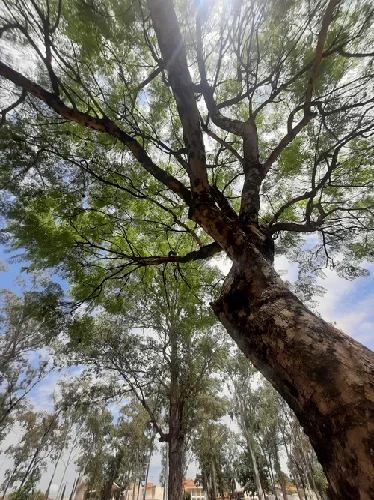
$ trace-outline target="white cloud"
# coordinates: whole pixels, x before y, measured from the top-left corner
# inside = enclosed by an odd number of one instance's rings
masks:
[[[317,310],[326,321],[334,322],[338,328],[370,348],[374,347],[374,312],[373,308],[374,296],[374,276],[364,277],[351,281],[340,278],[332,271],[326,271],[326,279],[320,279],[319,284],[326,288],[326,292],[323,297],[319,298]],[[369,264],[368,269],[374,271],[374,266]]]
[[[276,256],[274,262],[274,266],[276,270],[281,276],[283,280],[293,283],[297,280],[298,276],[298,264],[290,261],[283,255],[279,256]]]

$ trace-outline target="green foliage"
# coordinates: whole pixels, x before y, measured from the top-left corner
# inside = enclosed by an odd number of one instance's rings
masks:
[[[27,394],[49,373],[54,369],[54,365],[49,359],[49,351],[47,346],[52,347],[55,338],[60,334],[62,322],[56,306],[62,296],[60,287],[50,283],[49,279],[42,275],[34,274],[31,278],[31,284],[27,285],[18,277],[18,285],[22,287],[23,293],[19,295],[7,289],[0,290],[0,430],[0,442],[3,438],[12,424],[28,409]]]
[[[6,222],[0,239],[31,262],[29,270],[48,270],[69,283],[69,305],[60,286],[47,281],[21,298],[4,292],[2,351],[16,338],[23,345],[12,361],[1,363],[1,414],[9,424],[9,399],[44,374],[45,366],[34,372],[24,353],[60,338],[58,356],[69,365],[86,365],[77,382],[64,385],[60,408],[76,426],[82,418],[80,467],[100,489],[116,467],[125,445],[117,431],[133,432],[141,455],[136,473],[144,468],[144,450],[149,444],[148,429],[139,408],[131,409],[115,423],[105,405],[131,390],[161,428],[167,427],[172,370],[178,380],[179,397],[184,406],[182,429],[193,437],[203,472],[215,463],[218,484],[222,489],[233,479],[228,443],[236,440],[218,420],[227,412],[227,400],[217,397],[222,383],[217,374],[227,362],[228,347],[208,305],[216,297],[223,277],[204,261],[165,262],[199,250],[212,240],[190,217],[194,210],[172,190],[149,173],[154,164],[188,187],[190,180],[185,135],[179,114],[181,104],[171,90],[172,75],[162,59],[146,2],[63,0],[42,1],[17,0],[1,4],[1,30],[5,61],[50,93],[44,101],[31,94],[2,116],[0,131],[0,214]],[[224,116],[257,126],[260,162],[268,162],[268,172],[262,184],[258,229],[275,240],[277,252],[298,263],[299,278],[293,290],[306,301],[324,290],[314,284],[328,266],[349,280],[366,274],[361,262],[373,260],[373,172],[372,57],[360,57],[373,49],[372,2],[341,2],[335,12],[322,50],[320,70],[312,74],[326,2],[299,0],[235,2],[202,0],[197,11],[193,2],[174,2],[199,113],[210,134],[205,136],[208,182],[220,190],[237,213],[241,204],[244,144],[241,136],[217,125],[202,90],[206,84],[197,60],[203,58],[211,97]],[[254,387],[255,372],[243,357],[238,356],[229,373],[235,380],[236,402],[233,409],[248,444],[260,458],[260,443],[274,462],[279,439],[277,400],[266,386]],[[43,426],[42,417],[24,413],[28,445],[11,449],[21,465],[35,447]],[[298,459],[315,462],[298,429],[298,441],[292,443],[293,475]],[[20,90],[2,77],[1,109],[6,109]],[[69,111],[62,117],[50,108],[53,93],[58,106],[66,105]],[[316,76],[310,105],[304,101],[312,76]],[[95,120],[105,125],[105,133],[89,128]],[[13,53],[27,54],[28,68]],[[197,40],[196,19],[201,23],[201,40]],[[18,472],[8,474],[10,483],[19,479]],[[101,404],[89,408],[93,397]],[[134,156],[135,139],[141,148]],[[123,137],[132,137],[125,148]],[[108,452],[112,442],[117,453]],[[34,477],[42,470],[43,460]],[[201,53],[195,52],[201,41]]]
[[[45,500],[45,495],[41,491],[37,491],[30,493],[27,489],[23,488],[22,489],[12,493],[8,496],[9,500]]]
[[[149,274],[136,259],[153,255],[167,255],[170,250],[182,255],[209,241],[209,237],[188,219],[188,207],[145,171],[119,140],[107,134],[99,134],[79,124],[60,119],[33,97],[11,112],[11,117],[0,130],[1,162],[0,184],[6,186],[0,207],[9,222],[3,239],[12,242],[13,248],[24,249],[34,268],[50,268],[68,280],[72,288],[72,299],[79,301],[106,302],[105,293],[117,294],[120,310],[122,292],[131,279],[141,283]],[[373,179],[371,164],[373,155],[370,124],[371,58],[347,57],[338,48],[343,46],[347,52],[366,53],[372,45],[371,4],[366,2],[342,4],[329,28],[325,50],[315,84],[313,111],[320,113],[284,149],[264,181],[260,218],[267,230],[276,222],[306,224],[305,232],[318,234],[316,249],[318,266],[308,263],[309,274],[327,265],[349,279],[362,274],[359,263],[373,255],[371,211]],[[64,0],[59,18],[57,0],[37,8],[35,3],[17,1],[4,4],[4,20],[29,27],[28,37],[24,38],[15,30],[6,30],[2,36],[5,41],[40,58],[37,52],[42,23],[36,20],[48,14],[50,25],[54,24],[52,65],[60,82],[62,100],[74,108],[98,117],[105,116],[139,141],[162,169],[188,185],[185,167],[183,133],[175,101],[163,69],[147,80],[158,67],[157,44],[145,5],[114,0],[89,3],[78,0]],[[301,119],[303,101],[316,46],[324,4],[304,0],[260,3],[256,0],[250,8],[234,3],[227,6],[224,0],[201,6],[203,44],[208,82],[215,82],[214,95],[217,103],[243,96],[221,112],[246,121],[250,109],[255,110],[261,157],[264,162],[284,135],[286,129]],[[235,208],[239,210],[241,165],[228,149],[210,140],[206,150],[209,181],[225,191]],[[180,30],[185,38],[188,64],[195,79],[196,41],[191,25],[193,6],[177,3]],[[278,234],[277,251],[300,263],[305,237],[283,228]],[[51,89],[50,75],[42,60],[33,65],[35,80]],[[242,155],[242,145],[238,137],[209,124],[217,134]],[[254,88],[245,99],[245,85]],[[326,214],[322,226],[318,221],[322,213]],[[13,91],[5,85],[9,99]],[[290,114],[293,123],[286,124]]]
[[[327,493],[328,485],[329,487],[328,482],[326,477],[320,464],[318,464],[318,463],[314,465],[312,470],[314,477],[315,482],[319,491],[322,492]]]
[[[240,454],[235,465],[235,468],[238,482],[242,485],[246,493],[252,494],[257,491],[254,472],[251,458],[248,452],[245,452]],[[267,463],[262,455],[259,455],[259,459],[257,464],[260,477],[261,483],[265,491],[271,491],[270,476]]]

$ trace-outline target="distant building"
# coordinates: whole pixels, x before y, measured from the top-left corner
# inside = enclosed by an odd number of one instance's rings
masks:
[[[196,486],[194,480],[191,479],[187,479],[183,481],[183,487],[184,491],[190,493],[191,495],[191,500],[206,500],[206,496],[204,491],[203,490],[202,486]]]
[[[146,483],[145,488],[145,500],[163,500],[164,488],[153,484],[154,483]],[[125,499],[132,500],[134,497],[134,500],[143,500],[144,491],[144,487],[138,488],[135,484],[135,496],[134,493],[134,484],[128,488],[129,489],[122,492],[120,499]]]

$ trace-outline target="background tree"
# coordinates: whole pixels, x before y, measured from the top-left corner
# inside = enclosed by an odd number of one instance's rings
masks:
[[[2,488],[4,497],[9,488],[15,489],[15,494],[20,495],[26,498],[34,493],[40,479],[42,471],[45,470],[54,448],[54,436],[55,432],[58,427],[58,418],[56,414],[48,414],[45,412],[35,412],[28,410],[19,418],[19,422],[24,429],[24,433],[19,443],[10,446],[5,450],[5,454],[11,458],[13,463],[11,467],[6,470],[4,474],[5,478]]]
[[[253,464],[249,452],[244,452],[239,455],[235,465],[237,478],[238,483],[243,486],[245,492],[253,496],[257,490],[256,478],[254,473]],[[268,466],[265,459],[260,454],[257,464],[257,470],[260,478],[260,482],[265,491],[270,491],[271,487]]]
[[[145,274],[144,267],[171,262],[182,264],[224,251],[234,264],[213,309],[234,340],[288,401],[308,434],[331,484],[331,497],[368,498],[373,497],[371,443],[373,436],[373,354],[305,308],[273,270],[274,242],[279,252],[288,252],[301,263],[300,282],[309,285],[314,274],[327,265],[348,278],[362,274],[358,263],[372,256],[372,189],[373,79],[373,7],[370,1],[325,0],[214,2],[172,4],[172,0],[86,4],[80,0],[31,0],[26,2],[2,0],[0,31],[5,57],[0,66],[3,85],[2,128],[2,184],[7,187],[1,203],[8,220],[7,234],[37,266],[53,268],[75,285],[74,296],[78,301],[95,299],[113,281],[120,295],[124,286]],[[315,235],[317,243],[312,251],[301,253],[307,235]],[[18,63],[13,52],[27,50],[28,68]],[[165,250],[170,233],[178,233],[178,245]],[[351,468],[358,462],[358,473]]]
[[[177,266],[173,269],[164,268],[161,274],[149,272],[140,286],[133,284],[127,295],[123,293],[120,300],[126,302],[126,310],[117,312],[118,299],[107,293],[106,308],[114,312],[101,315],[77,317],[70,327],[71,342],[64,346],[68,357],[77,364],[85,364],[88,374],[109,373],[113,379],[118,378],[121,382],[114,382],[117,387],[131,392],[147,413],[150,421],[161,442],[168,442],[168,498],[181,500],[185,458],[188,445],[188,437],[198,422],[196,416],[197,408],[204,403],[205,395],[217,394],[218,384],[209,380],[210,375],[221,368],[227,356],[227,344],[206,301],[204,290],[198,286],[202,278],[211,283],[218,274],[212,269],[205,269],[196,263],[191,269],[185,268],[183,273]]]
[[[37,385],[41,381],[56,368],[49,356],[52,346],[52,341],[57,334],[56,329],[59,322],[58,317],[54,311],[57,301],[61,296],[61,288],[50,283],[46,277],[35,274],[31,277],[31,283],[28,287],[19,276],[18,281],[23,293],[19,295],[8,289],[0,289],[0,434],[0,441],[5,436],[10,427],[25,410],[27,406],[27,396]]]
[[[265,492],[262,485],[258,465],[259,447],[255,437],[259,431],[259,426],[258,411],[261,404],[261,397],[256,387],[258,383],[258,373],[252,364],[240,353],[236,352],[229,366],[231,377],[233,399],[232,404],[242,435],[245,441],[245,445],[251,461],[252,469],[256,486],[256,490],[260,500],[265,499]]]

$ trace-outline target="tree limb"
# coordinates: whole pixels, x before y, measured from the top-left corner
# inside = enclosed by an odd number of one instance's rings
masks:
[[[143,266],[154,265],[159,265],[165,263],[185,263],[198,260],[206,259],[214,256],[222,251],[222,249],[218,243],[214,242],[209,244],[198,249],[181,256],[177,255],[140,257],[136,256],[126,256],[131,260],[139,265]]]
[[[208,190],[208,179],[206,169],[206,161],[205,150],[200,123],[200,118],[198,110],[184,46],[172,0],[148,0],[152,20],[163,59],[167,69],[170,83],[176,102],[183,129],[184,139],[187,148],[189,172],[192,192],[198,195],[206,194]]]
[[[321,63],[323,58],[323,50],[326,40],[329,27],[333,19],[333,13],[336,7],[340,2],[340,0],[330,0],[326,9],[322,22],[322,26],[319,34],[312,68],[309,80],[307,85],[305,97],[305,113],[306,117],[309,114],[313,91],[314,85],[319,72]]]
[[[190,206],[191,204],[191,194],[188,188],[176,178],[155,164],[138,141],[119,128],[118,125],[106,116],[101,117],[94,117],[87,113],[66,106],[60,98],[24,76],[0,61],[0,75],[12,82],[37,98],[62,117],[86,127],[102,132],[106,133],[119,140],[129,149],[135,158],[147,172],[175,193]]]
[[[21,96],[12,104],[0,112],[1,116],[0,125],[0,127],[5,123],[6,119],[6,114],[17,107],[20,104],[25,100],[26,94],[25,90],[23,88]]]

